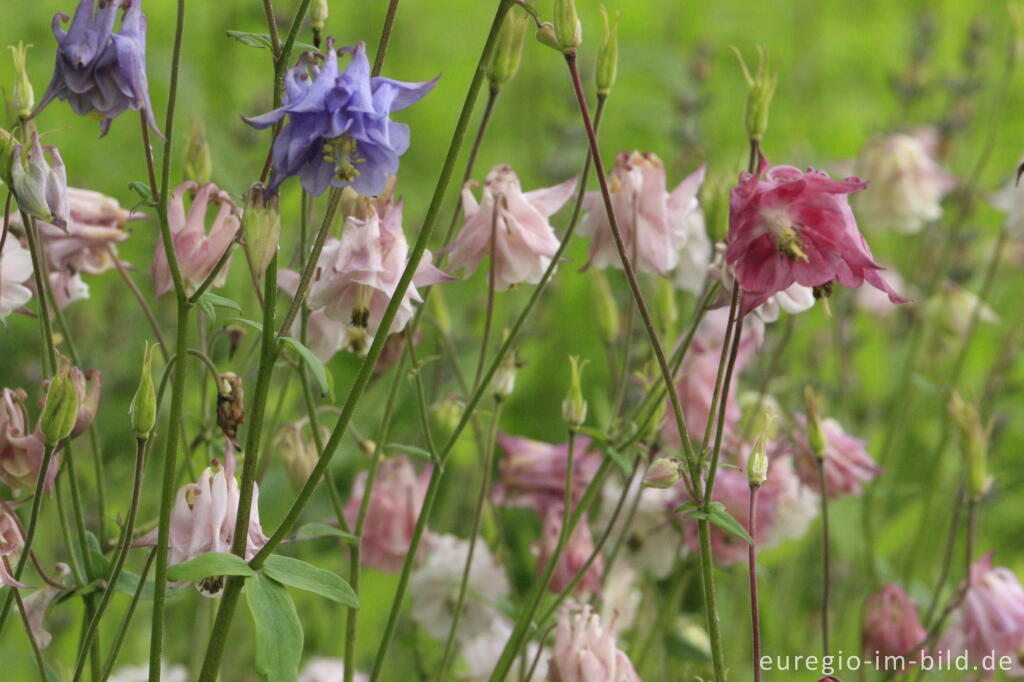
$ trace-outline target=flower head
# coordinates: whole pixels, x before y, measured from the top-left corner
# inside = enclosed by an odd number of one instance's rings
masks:
[[[38,115],[54,98],[68,101],[77,115],[97,115],[101,120],[101,134],[105,134],[114,118],[129,109],[143,112],[150,127],[159,135],[150,104],[146,71],[146,18],[142,10],[142,0],[128,0],[121,2],[110,0],[80,0],[67,32],[60,25],[68,20],[67,14],[59,13],[53,18],[52,29],[58,43],[55,68],[52,80],[32,116]],[[118,10],[125,7],[119,33],[113,32]]]
[[[796,283],[810,287],[825,287],[835,282],[855,289],[865,282],[887,293],[893,303],[904,301],[880,276],[881,267],[874,260],[866,241],[859,231],[847,198],[848,194],[863,190],[867,185],[856,178],[832,181],[825,172],[810,170],[803,172],[793,166],[769,166],[762,155],[756,174],[743,173],[737,186],[731,190],[729,240],[725,259],[733,266],[744,293],[743,312],[749,312],[777,293]]]
[[[409,129],[407,125],[391,121],[390,114],[414,104],[434,87],[438,79],[417,83],[408,83],[381,77],[372,77],[364,43],[334,50],[332,38],[328,38],[322,65],[314,64],[314,54],[307,53],[285,74],[284,105],[265,114],[243,120],[259,130],[275,124],[286,116],[290,118],[275,140],[272,152],[273,175],[268,190],[273,194],[286,178],[299,174],[304,190],[319,196],[328,186],[351,187],[360,194],[371,197],[384,191],[389,175],[397,173],[400,157],[409,147]],[[338,57],[345,52],[353,56],[344,72],[339,72]]]
[[[174,251],[182,277],[187,286],[198,287],[213,271],[216,265],[234,240],[241,224],[240,210],[228,194],[212,183],[199,187],[194,182],[184,182],[171,193],[168,217]],[[151,271],[155,282],[157,295],[161,295],[171,290],[173,283],[162,240],[158,241]],[[208,233],[206,226],[206,215],[210,203],[219,207]],[[221,270],[214,284],[218,286],[224,284],[230,264],[228,262]],[[184,203],[184,196],[187,191],[196,193],[186,214]]]
[[[878,476],[882,470],[866,451],[866,441],[849,435],[835,419],[827,418],[820,421],[826,444],[824,452],[825,493],[830,499],[850,494],[861,494],[862,484]],[[820,493],[821,489],[815,456],[804,433],[795,435],[792,445],[794,460],[799,477],[804,484]],[[806,430],[807,419],[801,413],[792,416],[802,429]]]
[[[465,223],[449,249],[450,263],[453,269],[475,270],[483,258],[493,252],[495,290],[504,291],[519,284],[539,282],[559,246],[559,242],[548,219],[569,200],[576,185],[575,178],[553,187],[523,192],[517,175],[508,165],[498,165],[485,178],[481,202],[477,201],[468,185],[461,191]]]
[[[903,656],[923,643],[927,634],[921,623],[917,607],[913,601],[899,585],[889,583],[880,591],[869,597],[864,606],[862,622],[862,640],[864,654],[868,656],[875,654],[882,656]]]
[[[32,291],[26,284],[31,278],[33,273],[31,256],[27,249],[23,248],[16,239],[9,235],[0,253],[0,320],[4,319],[16,310],[22,307],[31,299]]]
[[[619,152],[609,175],[612,205],[625,248],[637,270],[664,276],[681,266],[676,276],[681,287],[691,291],[698,290],[703,281],[711,249],[697,195],[705,176],[705,167],[701,166],[681,182],[670,194],[667,190],[664,164],[655,154],[635,152]],[[589,263],[599,268],[621,267],[621,261],[600,192],[590,192],[585,197],[583,207],[587,213],[580,226],[580,234],[590,237]]]
[[[555,445],[522,437],[499,435],[498,443],[507,455],[499,464],[500,480],[494,490],[495,503],[513,506],[529,507],[543,515],[552,506],[562,506],[564,498],[568,444]],[[601,453],[589,450],[592,441],[587,437],[581,436],[576,438],[574,449],[573,492],[574,501],[578,501],[599,467],[602,459]]]
[[[9,486],[16,495],[23,489],[34,490],[44,457],[44,440],[38,429],[30,430],[25,406],[27,395],[24,390],[4,388],[0,394],[0,480]],[[46,492],[51,491],[58,469],[57,457],[53,457],[47,472],[44,488]]]
[[[25,539],[20,523],[7,503],[2,503],[0,507],[0,559],[6,558],[9,564],[11,557],[17,557],[24,546]],[[30,587],[15,579],[7,569],[4,561],[0,561],[0,586],[6,585],[21,588]]]
[[[552,658],[549,667],[549,679],[555,682],[640,682],[640,678],[626,654],[617,647],[615,634],[611,626],[603,627],[598,616],[587,605],[574,615],[567,606],[562,609],[557,626]]]
[[[344,323],[333,320],[327,316],[323,309],[317,309],[310,312],[307,321],[306,344],[323,363],[328,363],[335,354],[346,346],[348,325]],[[283,268],[278,270],[277,279],[279,288],[294,297],[300,282],[300,274],[293,270]],[[302,321],[297,317],[293,323],[290,333],[295,338],[300,338]]]

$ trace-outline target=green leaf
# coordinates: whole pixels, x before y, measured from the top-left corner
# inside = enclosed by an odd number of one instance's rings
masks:
[[[256,321],[244,318],[236,317],[228,320],[227,323],[238,323],[243,325],[248,326],[262,333],[263,327],[261,323]]]
[[[269,34],[265,34],[231,30],[227,30],[226,34],[230,37],[247,46],[261,49],[273,47]],[[293,47],[306,51],[317,51],[316,47],[307,43],[296,41]]]
[[[280,555],[270,555],[262,568],[264,574],[286,585],[314,593],[353,609],[359,609],[358,598],[348,583],[336,574],[297,559]]]
[[[206,291],[201,298],[206,299],[213,305],[218,307],[230,309],[240,313],[242,312],[240,305],[236,302],[228,298],[224,297]]]
[[[678,507],[673,511],[676,513],[682,513],[692,509],[697,509],[697,503],[693,501],[689,501]]]
[[[151,190],[148,184],[138,181],[132,181],[128,183],[129,188],[138,194],[145,201],[150,201],[152,198]]]
[[[734,518],[722,507],[715,507],[713,504],[709,516],[709,520],[723,530],[728,533],[742,540],[748,544],[753,544],[753,540],[740,523]]]
[[[433,457],[430,452],[422,448],[404,444],[394,443],[390,443],[385,446],[385,450],[399,452],[399,453],[415,457],[429,460],[433,460]]]
[[[581,426],[576,430],[581,434],[586,435],[594,439],[603,443],[609,441],[609,437],[600,430],[594,427],[586,426]]]
[[[300,527],[296,533],[296,540],[305,540],[328,536],[336,537],[347,543],[355,543],[358,539],[358,537],[350,533],[345,532],[336,527],[324,523],[316,522],[311,522]]]
[[[613,447],[607,447],[605,450],[605,454],[616,464],[621,468],[624,473],[628,475],[632,469],[632,464],[626,455]]]
[[[230,575],[249,577],[256,574],[244,560],[236,555],[222,552],[207,552],[187,562],[171,566],[167,572],[167,580],[172,581],[194,581],[209,577]]]
[[[307,347],[297,340],[291,337],[282,337],[282,342],[290,346],[300,355],[315,377],[319,385],[322,394],[330,396],[333,402],[333,383],[332,378],[319,358]]]
[[[205,294],[198,300],[198,304],[205,316],[209,322],[216,322],[216,310],[211,301],[207,299]]]
[[[303,647],[303,631],[295,609],[294,603],[286,588],[265,574],[258,574],[246,582],[245,596],[254,624],[256,644],[256,668],[271,682],[294,682],[297,678]]]

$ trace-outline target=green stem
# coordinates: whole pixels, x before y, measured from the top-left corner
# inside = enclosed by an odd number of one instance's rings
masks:
[[[388,47],[396,14],[398,8],[399,0],[390,0],[379,40],[372,71],[372,76],[379,76],[382,70]]]
[[[22,223],[25,227],[25,232],[33,267],[33,276],[39,304],[39,315],[43,336],[44,370],[47,375],[51,375],[57,369],[57,354],[54,346],[52,325],[45,293],[47,289],[44,274],[44,267],[35,220],[21,210]]]
[[[111,650],[104,665],[101,677],[99,682],[105,682],[110,675],[117,660],[118,655],[125,639],[135,612],[147,583],[147,577],[156,555],[156,547],[150,552],[139,578],[139,582],[128,609],[123,619],[117,635],[114,640]]]
[[[10,590],[13,594],[23,623],[26,635],[30,643],[40,676],[41,682],[48,682],[49,678],[45,662],[38,644],[33,633],[32,626],[22,598],[19,590],[14,586],[10,586]],[[10,573],[11,567],[7,556],[0,557],[7,572]]]
[[[822,515],[822,540],[823,544],[822,555],[823,560],[822,567],[822,591],[821,624],[823,652],[823,656],[828,656],[830,651],[829,630],[829,605],[831,589],[831,564],[829,510],[825,471],[824,472],[825,462],[823,458],[817,457],[817,465]]]

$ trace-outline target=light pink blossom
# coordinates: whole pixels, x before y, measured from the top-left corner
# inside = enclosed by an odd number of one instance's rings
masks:
[[[24,545],[24,535],[20,523],[7,503],[1,503],[0,508],[0,586],[5,585],[20,588],[28,588],[29,586],[16,580],[5,564],[11,564],[11,570],[14,570],[14,564],[19,556]]]
[[[465,222],[449,249],[449,261],[452,268],[473,272],[485,256],[491,254],[492,232],[494,237],[494,258],[492,263],[496,290],[503,291],[523,283],[537,284],[560,244],[549,221],[550,216],[557,212],[569,199],[576,185],[575,177],[553,187],[523,193],[518,177],[508,165],[498,165],[485,178],[481,202],[477,201],[468,185],[461,191]]]
[[[347,324],[330,319],[321,308],[310,312],[308,316],[306,344],[321,362],[326,363],[340,350],[345,347],[347,336]],[[278,269],[277,281],[280,288],[294,298],[300,281],[300,275],[292,269]],[[301,339],[301,319],[297,316],[291,327],[290,333],[293,338]]]
[[[551,506],[561,507],[564,501],[568,444],[555,445],[522,437],[499,434],[498,443],[507,455],[499,462],[499,480],[494,489],[495,504],[532,508],[543,516]],[[600,466],[602,455],[598,452],[590,450],[591,439],[581,436],[576,439],[573,458],[573,501],[577,502]]]
[[[594,543],[586,514],[584,514],[569,537],[552,574],[548,589],[557,594],[566,589],[594,551]],[[562,529],[564,512],[562,507],[552,505],[544,512],[537,567],[538,572],[543,571],[556,551]],[[589,567],[575,587],[573,593],[581,598],[591,594],[600,594],[602,587],[603,559],[599,554]]]
[[[241,225],[241,212],[228,193],[211,183],[200,187],[191,181],[180,184],[171,194],[168,211],[168,219],[174,251],[184,281],[189,288],[198,287],[211,273],[234,239]],[[152,267],[152,272],[158,296],[172,290],[173,282],[162,240],[158,239]],[[208,231],[206,225],[207,211],[211,203],[219,208]],[[215,287],[223,285],[230,266],[229,262],[221,270],[214,282]],[[187,213],[184,204],[185,192],[195,192]]]
[[[60,588],[49,584],[45,585],[34,591],[23,599],[28,623],[34,640],[39,649],[46,649],[52,641],[52,634],[45,629],[45,622],[46,611],[54,600],[64,591]],[[70,574],[70,567],[63,563],[57,563],[58,582],[62,582],[64,578]]]
[[[821,423],[826,440],[824,467],[826,493],[830,499],[862,492],[862,484],[878,476],[882,471],[866,450],[866,441],[849,435],[835,419],[825,418]],[[821,489],[816,458],[809,445],[806,434],[806,417],[800,413],[792,416],[801,429],[793,438],[793,456],[799,477],[804,484],[820,493]]]
[[[851,288],[859,287],[865,282],[887,293],[894,304],[904,301],[880,276],[881,267],[875,261],[865,239],[858,228],[846,195],[865,189],[866,184],[855,178],[831,180],[826,172],[810,170],[803,172],[792,166],[769,166],[762,155],[756,174],[743,173],[730,195],[730,228],[726,259],[733,267],[744,294],[742,311],[749,312],[777,293],[796,283],[809,287],[823,287],[835,282]]]
[[[15,496],[24,488],[34,492],[45,453],[45,448],[42,436],[37,429],[30,430],[25,406],[27,395],[24,390],[4,388],[0,394],[0,480],[10,487]],[[44,491],[51,492],[58,469],[58,456],[53,456],[45,478]]]
[[[0,320],[4,319],[13,312],[26,304],[32,298],[32,290],[27,285],[32,278],[33,268],[30,253],[12,235],[8,234],[0,257]]]
[[[576,614],[566,605],[561,612],[557,626],[552,658],[549,667],[549,682],[640,682],[640,678],[626,654],[617,647],[615,633],[612,626],[603,627],[598,616],[589,606],[585,606]]]
[[[401,568],[407,554],[414,529],[422,507],[428,483],[428,472],[417,475],[410,461],[403,457],[396,457],[382,462],[371,495],[362,538],[362,559],[366,565],[388,573],[396,572]],[[351,525],[356,522],[366,483],[366,472],[361,472],[356,480],[352,496],[345,508],[345,517]]]
[[[862,652],[867,657],[904,656],[924,643],[927,633],[921,623],[917,606],[898,584],[888,584],[881,590],[868,598],[865,604],[862,617]]]

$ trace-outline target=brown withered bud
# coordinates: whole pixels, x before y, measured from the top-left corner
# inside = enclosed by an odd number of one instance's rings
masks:
[[[219,376],[217,403],[217,422],[220,429],[234,443],[238,426],[245,421],[242,379],[232,372],[225,372]]]
[[[233,358],[245,335],[245,330],[239,327],[232,326],[225,329],[229,344],[229,358]]]

